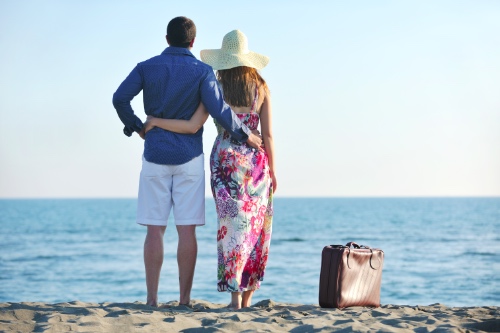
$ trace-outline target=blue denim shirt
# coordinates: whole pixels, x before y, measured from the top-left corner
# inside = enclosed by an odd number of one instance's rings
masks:
[[[143,126],[143,122],[135,115],[130,103],[135,96],[142,90],[145,114],[160,118],[189,120],[201,101],[211,116],[232,135],[234,139],[243,142],[247,140],[250,130],[241,122],[228,105],[224,101],[219,84],[210,66],[196,59],[188,49],[176,47],[167,47],[161,54],[138,64],[121,84],[113,96],[113,104],[121,120],[125,126],[123,132],[130,137],[134,131],[139,132]],[[181,134],[168,131],[155,127],[146,134],[144,149],[144,158],[151,163],[174,165],[183,164],[200,155],[203,151],[203,145],[202,141],[203,127],[196,134]]]

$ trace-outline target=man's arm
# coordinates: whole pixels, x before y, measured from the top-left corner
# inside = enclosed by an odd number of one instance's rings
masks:
[[[125,126],[123,131],[126,136],[131,136],[133,132],[138,132],[143,138],[143,122],[135,115],[131,105],[131,101],[142,89],[142,80],[137,65],[128,76],[121,84],[113,96],[113,104],[121,121]]]
[[[224,100],[219,86],[214,74],[210,72],[201,84],[201,100],[209,114],[223,127],[230,133],[233,138],[241,142],[246,142],[252,147],[258,149],[261,147],[262,141],[261,137],[253,133],[247,126],[243,124],[230,107]]]

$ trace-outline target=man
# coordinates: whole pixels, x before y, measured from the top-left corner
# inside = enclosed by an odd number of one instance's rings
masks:
[[[139,63],[122,83],[113,96],[113,104],[121,120],[125,124],[124,133],[129,137],[135,131],[145,140],[142,171],[140,177],[137,216],[137,223],[147,226],[147,233],[144,245],[144,257],[147,291],[147,305],[158,306],[158,289],[160,273],[163,260],[163,238],[172,207],[179,239],[178,243],[177,256],[179,272],[180,304],[189,304],[197,253],[196,226],[205,224],[204,207],[205,199],[204,188],[205,182],[202,138],[203,128],[194,134],[179,134],[155,128],[145,134],[143,122],[135,115],[130,102],[142,89],[145,113],[156,117],[174,119],[190,119],[201,101],[210,115],[230,133],[234,139],[248,144],[258,150],[263,140],[241,123],[236,115],[224,101],[212,68],[196,59],[191,52],[196,36],[196,28],[193,21],[185,17],[176,17],[168,23],[166,40],[169,45],[160,55]]]

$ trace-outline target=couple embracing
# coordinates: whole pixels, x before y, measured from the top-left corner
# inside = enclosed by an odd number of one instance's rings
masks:
[[[235,309],[250,306],[253,293],[258,289],[263,278],[268,258],[272,227],[273,205],[273,194],[277,186],[274,170],[274,148],[272,132],[270,92],[265,81],[257,71],[267,66],[269,58],[248,50],[247,37],[241,32],[235,29],[224,36],[221,49],[201,50],[202,63],[190,53],[196,38],[196,28],[193,21],[185,17],[176,17],[168,23],[166,39],[169,46],[159,55],[138,64],[121,84],[113,96],[113,104],[124,126],[124,133],[130,137],[135,131],[145,140],[142,167],[139,184],[137,223],[147,227],[144,249],[144,257],[148,305],[158,306],[158,287],[163,258],[163,239],[170,211],[173,210],[178,237],[177,259],[179,272],[180,304],[189,304],[197,254],[196,226],[205,225],[205,180],[202,138],[203,125],[210,114],[213,118],[218,132],[210,157],[211,187],[216,206],[218,221],[217,242],[217,290],[231,293],[230,307]],[[130,101],[142,91],[147,122],[143,123],[134,113]],[[261,134],[256,130],[260,122]]]

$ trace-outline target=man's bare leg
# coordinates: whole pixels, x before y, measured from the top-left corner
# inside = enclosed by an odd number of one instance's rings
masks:
[[[147,233],[144,245],[144,258],[146,279],[147,291],[147,300],[146,304],[151,306],[158,307],[158,289],[161,269],[163,261],[164,251],[163,242],[163,238],[166,228],[165,226],[156,226],[148,225]]]
[[[251,306],[251,302],[253,294],[255,290],[247,290],[249,291],[244,291],[242,297],[242,308],[243,308]]]
[[[180,304],[189,304],[192,286],[197,255],[196,225],[188,225],[186,226],[177,226],[177,229],[179,238],[178,243],[177,258],[179,270]]]

